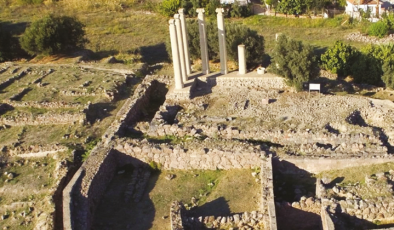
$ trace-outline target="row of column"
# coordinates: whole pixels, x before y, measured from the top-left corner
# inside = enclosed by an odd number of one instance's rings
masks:
[[[189,51],[184,9],[179,9],[177,14],[174,15],[174,19],[169,19],[169,25],[174,72],[175,82],[175,89],[182,89],[184,84],[188,79],[188,77],[191,73],[191,69]],[[202,67],[202,74],[209,74],[209,67],[208,48],[206,32],[205,11],[203,8],[199,8],[195,11],[198,13],[198,19],[200,39],[200,43]],[[216,8],[217,17],[218,33],[219,44],[221,73],[228,74],[227,63],[226,36],[224,22],[223,8]],[[239,68],[239,74],[246,74],[245,46],[243,45],[238,46]]]
[[[171,45],[174,71],[175,83],[175,89],[182,89],[184,84],[188,79],[188,77],[191,73],[190,59],[189,54],[188,43],[184,10],[185,9],[179,9],[177,14],[174,15],[174,19],[169,19],[169,25]]]

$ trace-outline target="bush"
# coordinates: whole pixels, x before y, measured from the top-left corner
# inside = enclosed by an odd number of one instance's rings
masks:
[[[383,74],[382,79],[386,86],[392,89],[394,89],[394,67],[393,63],[387,62],[386,61],[383,65],[382,70],[383,68]]]
[[[332,73],[341,75],[345,76],[349,74],[350,74],[350,68],[352,65],[355,57],[356,51],[354,48],[349,45],[347,45],[340,41],[337,41],[334,46],[328,49],[321,57],[321,62],[322,68],[331,71]]]
[[[242,6],[237,2],[239,1],[235,1],[235,3],[231,5],[230,14],[231,17],[239,18],[242,17],[247,17],[251,15],[252,13],[250,7],[247,5],[242,5]]]
[[[371,25],[368,30],[368,35],[375,36],[381,38],[387,35],[388,34],[389,26],[383,21],[378,21],[378,22],[371,24]]]
[[[381,82],[381,78],[383,73],[382,68],[382,66],[378,59],[375,58],[370,54],[359,53],[356,59],[351,68],[351,72],[354,79],[356,83],[364,83],[368,84],[377,85]]]
[[[317,60],[315,55],[311,46],[305,45],[300,41],[293,40],[289,38],[284,35],[280,35],[274,49],[273,56],[272,66],[273,70],[276,74],[280,75],[286,78],[289,85],[294,86],[298,91],[302,89],[302,83],[310,80],[317,76],[318,71],[317,64]]]
[[[58,17],[51,15],[49,15],[32,23],[26,30],[20,40],[21,47],[30,54],[34,55],[38,54],[47,55],[55,54],[78,48],[83,48],[87,40],[83,37],[85,36],[84,25],[74,18],[64,16]]]
[[[180,8],[181,4],[180,0],[165,0],[160,4],[159,11],[160,13],[165,16],[169,17],[173,17],[174,14],[178,13],[178,9]]]

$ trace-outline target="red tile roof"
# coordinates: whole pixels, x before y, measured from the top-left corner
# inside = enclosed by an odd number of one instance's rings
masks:
[[[354,5],[377,5],[379,1],[380,4],[379,0],[348,0],[346,1]]]

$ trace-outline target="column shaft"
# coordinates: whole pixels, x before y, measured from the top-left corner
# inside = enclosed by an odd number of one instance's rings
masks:
[[[246,66],[245,49],[245,45],[238,45],[238,54],[239,70],[239,74],[246,74]]]
[[[186,68],[187,75],[190,75],[191,73],[190,57],[189,48],[188,38],[187,35],[186,22],[183,8],[182,8],[178,10],[180,17],[181,24],[182,28],[183,44],[184,48],[184,53]]]
[[[225,29],[224,22],[224,18],[223,14],[224,10],[223,8],[218,8],[216,9],[217,15],[218,35],[219,43],[220,56],[221,72],[222,74],[226,74],[228,73],[227,64],[227,57],[226,44]]]
[[[179,54],[177,38],[175,23],[174,19],[170,19],[169,22],[169,26],[170,36],[171,42],[172,56],[174,71],[175,85],[175,89],[182,89],[183,87],[183,83],[181,75],[181,70]]]
[[[206,32],[206,28],[205,17],[204,12],[206,11],[202,8],[199,8],[196,10],[198,14],[199,29],[200,39],[201,58],[202,64],[202,73],[205,74],[209,74],[209,67],[208,50]]]
[[[179,16],[179,14],[175,14],[174,16],[176,32],[177,36],[177,41],[179,53],[180,62],[181,68],[181,72],[182,80],[184,83],[188,80],[187,75],[186,68],[184,51],[183,40],[181,22]]]

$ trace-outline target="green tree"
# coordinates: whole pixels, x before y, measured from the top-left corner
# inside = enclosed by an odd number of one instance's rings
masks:
[[[356,50],[352,47],[340,41],[337,41],[334,46],[328,49],[321,57],[321,62],[322,68],[330,71],[337,74],[344,76],[348,75],[350,72],[350,68],[352,65],[356,54]]]
[[[83,48],[87,41],[84,36],[85,36],[84,25],[75,18],[64,16],[59,17],[51,15],[47,15],[41,19],[33,22],[26,30],[20,40],[21,47],[27,52],[32,55],[41,54],[48,55],[65,52],[71,49]]]
[[[382,70],[383,68],[383,74],[382,79],[386,86],[392,89],[394,89],[394,64],[392,62],[386,61],[383,65]]]
[[[374,58],[371,54],[367,54],[361,53],[359,54],[358,54],[355,61],[351,67],[351,72],[354,79],[356,83],[365,83],[374,85],[378,85],[381,81],[381,78],[383,74],[382,67],[382,66],[378,59]]]
[[[289,85],[294,86],[297,90],[301,90],[303,81],[304,83],[317,76],[318,71],[317,64],[317,59],[313,52],[313,48],[309,45],[305,45],[300,41],[293,40],[284,35],[280,35],[274,49],[273,56],[272,67],[274,72],[286,78]]]
[[[306,6],[304,0],[281,0],[277,6],[277,9],[278,11],[287,15],[288,14],[292,15],[293,14],[301,14],[304,10]]]
[[[178,10],[181,6],[181,4],[180,0],[163,0],[159,7],[159,12],[163,15],[169,17],[173,17],[174,14],[178,13]]]
[[[237,1],[231,5],[230,14],[231,17],[239,18],[242,17],[247,17],[251,15],[252,14],[251,9],[249,6],[250,5],[240,5]]]

